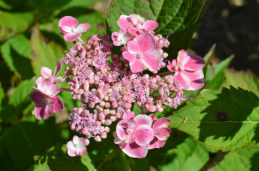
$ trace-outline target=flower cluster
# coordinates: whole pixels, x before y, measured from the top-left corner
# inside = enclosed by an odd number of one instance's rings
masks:
[[[165,58],[169,55],[164,52],[162,48],[169,47],[169,41],[160,34],[156,35],[154,31],[158,26],[157,22],[151,20],[147,20],[136,14],[128,16],[122,15],[117,22],[120,27],[119,32],[114,32],[111,36],[113,43],[109,41],[110,35],[101,36],[97,35],[93,36],[85,42],[80,38],[81,34],[89,28],[90,24],[79,24],[75,18],[68,16],[62,18],[59,23],[61,33],[66,41],[70,42],[79,39],[68,51],[65,57],[58,61],[57,67],[54,73],[49,69],[44,66],[41,70],[41,77],[36,80],[37,87],[35,92],[30,95],[31,99],[36,103],[35,112],[36,119],[45,119],[54,112],[60,112],[63,108],[63,104],[60,98],[56,96],[60,91],[70,91],[73,98],[82,102],[81,107],[73,109],[69,116],[70,124],[70,128],[85,136],[85,138],[79,138],[75,135],[72,141],[67,142],[68,153],[70,156],[83,155],[86,151],[85,146],[89,145],[91,137],[98,142],[106,138],[110,130],[109,126],[114,122],[118,122],[116,130],[113,134],[115,138],[114,142],[128,155],[132,157],[141,158],[145,157],[149,149],[160,148],[164,146],[171,132],[168,127],[170,120],[166,118],[156,118],[154,114],[146,115],[145,112],[163,112],[163,107],[168,106],[172,108],[177,108],[181,101],[185,101],[183,89],[192,90],[202,88],[204,83],[202,68],[204,65],[204,61],[201,57],[193,55],[188,52],[181,50],[178,55],[177,60],[169,61],[167,67],[169,71],[157,74],[161,68],[166,66]],[[61,61],[66,65],[64,77],[56,77],[61,68]],[[113,46],[122,46],[120,55],[110,53]],[[136,115],[132,110],[133,104],[137,104],[141,110],[141,114]],[[65,81],[69,84],[69,88],[61,88],[55,83]],[[144,70],[152,71],[152,75],[143,73]],[[175,71],[175,75],[160,76],[173,73]],[[89,108],[92,109],[90,113]]]

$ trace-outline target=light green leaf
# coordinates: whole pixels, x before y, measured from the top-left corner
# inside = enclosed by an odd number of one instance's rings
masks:
[[[258,125],[259,121],[259,98],[251,92],[246,91],[240,88],[238,89],[231,87],[230,89],[224,88],[217,90],[203,90],[197,98],[187,101],[187,105],[177,111],[168,118],[172,121],[169,126],[172,128],[176,128],[191,135],[196,139],[205,143],[209,147],[226,151],[232,151],[234,152],[255,145],[259,140],[259,129]]]
[[[35,77],[31,78],[33,79],[23,81],[23,82],[19,84],[19,85],[15,90],[13,94],[11,96],[9,100],[9,104],[14,106],[15,107],[16,107],[25,102],[26,101],[30,101],[29,95],[33,90],[33,88],[31,87],[35,86]]]
[[[4,1],[6,0],[0,0],[0,7],[4,9],[12,9],[12,6],[6,2]]]
[[[69,9],[77,7],[81,7],[85,8],[94,3],[98,1],[99,0],[73,0],[71,1],[60,9],[62,10]]]
[[[233,58],[233,56],[230,57],[224,60],[218,64],[214,65],[208,65],[206,69],[207,70],[205,74],[206,75],[205,80],[204,90],[206,88],[212,88],[216,89],[220,87],[224,82],[224,71],[230,63]]]
[[[31,12],[13,13],[6,12],[4,11],[0,11],[0,19],[1,17],[0,24],[0,42],[1,42],[13,36],[26,30],[32,22],[33,20],[33,13]]]
[[[67,148],[66,145],[58,145],[54,147],[52,147],[46,151],[46,154],[42,155],[35,163],[30,169],[30,171],[62,171],[74,171],[72,170],[81,171],[92,171],[98,167],[104,160],[104,158],[100,156],[96,156],[92,154],[87,153],[81,156],[72,157],[68,156],[67,152]],[[111,162],[107,161],[98,171],[112,171],[115,169]]]
[[[242,88],[246,90],[252,91],[254,93],[258,96],[259,96],[259,86],[257,86],[256,80],[255,76],[250,73],[243,72],[231,70],[227,69],[226,71],[225,69],[225,81],[223,85],[225,87],[229,87],[230,85],[237,88],[238,87]]]
[[[38,23],[34,28],[31,37],[31,48],[32,64],[34,72],[36,75],[40,75],[40,68],[44,66],[50,68],[54,70],[58,59],[60,59],[64,57],[65,56],[64,51],[61,46],[58,45],[53,42],[54,41],[47,42],[46,38],[45,40],[44,38],[40,32]]]

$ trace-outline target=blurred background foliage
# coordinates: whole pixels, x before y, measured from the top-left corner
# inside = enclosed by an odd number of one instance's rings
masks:
[[[63,40],[63,36],[59,34],[58,22],[61,17],[68,15],[78,18],[79,23],[91,23],[91,28],[81,38],[85,40],[95,34],[105,35],[105,13],[108,13],[110,1],[106,0],[22,0],[0,0],[0,82],[0,171],[39,170],[92,170],[102,163],[105,157],[112,152],[115,147],[112,135],[108,135],[108,138],[101,143],[91,143],[88,147],[88,154],[83,157],[68,158],[65,147],[61,145],[70,140],[75,133],[69,130],[68,115],[72,108],[81,105],[72,99],[69,92],[63,92],[59,95],[62,99],[66,107],[63,111],[43,121],[37,121],[33,114],[34,103],[30,101],[28,96],[33,90],[31,86],[35,86],[35,78],[39,76],[40,67],[45,66],[54,69],[57,59],[64,57],[66,49],[72,43],[67,43]],[[251,71],[259,75],[259,38],[258,34],[259,24],[258,14],[259,10],[259,0],[220,0],[216,1],[208,0],[201,14],[199,20],[202,24],[192,37],[194,41],[189,50],[204,57],[207,63],[204,69],[206,83],[204,87],[216,89],[222,86],[228,87],[230,85],[252,91],[259,96],[259,79],[253,75]],[[186,134],[174,129],[167,143],[164,148],[152,150],[145,159],[133,159],[128,157],[120,151],[113,159],[105,163],[101,170],[138,171],[165,171],[173,169],[177,171],[196,171],[201,169],[205,164],[217,151],[206,147],[203,143],[194,140]],[[252,149],[227,154],[224,161],[214,169],[217,171],[229,170],[259,170],[259,144]],[[198,96],[199,91],[189,91],[185,93],[188,100]],[[160,117],[172,114],[173,109],[166,109],[162,114],[156,114]],[[217,48],[211,46],[217,42]],[[173,35],[171,39],[179,39]],[[226,69],[230,65],[233,69]],[[230,55],[235,54],[235,59]]]

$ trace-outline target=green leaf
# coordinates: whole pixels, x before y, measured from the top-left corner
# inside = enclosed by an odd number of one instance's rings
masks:
[[[2,87],[1,82],[0,83],[0,113],[2,109],[2,100],[4,99],[5,95],[4,91]]]
[[[173,167],[173,171],[197,171],[202,168],[203,165],[207,162],[209,158],[209,154],[204,144],[200,142],[194,140],[190,137],[184,141],[184,142],[177,146],[177,148],[168,151],[164,156],[160,156],[160,155],[150,159],[150,162],[151,166],[155,166],[159,171],[171,171]]]
[[[70,8],[79,7],[85,7],[83,8],[87,7],[92,4],[98,1],[99,0],[86,0],[88,1],[84,0],[73,0],[71,1],[67,4],[61,8],[61,10],[70,9]]]
[[[6,0],[0,0],[0,7],[4,9],[12,9],[12,6],[6,2],[4,1]]]
[[[45,39],[44,38],[40,32],[38,23],[34,28],[32,32],[31,39],[31,48],[32,64],[34,72],[37,75],[41,75],[40,72],[40,68],[44,66],[50,68],[54,70],[55,67],[58,59],[60,59],[64,57],[64,51],[61,46],[60,46],[56,44],[52,41],[49,42]]]
[[[54,144],[53,143],[50,138],[48,132],[40,126],[38,124],[30,122],[22,122],[14,125],[12,127],[9,133],[9,135],[7,141],[7,148],[10,154],[15,162],[21,169],[22,170],[27,170],[34,163],[33,158],[34,155],[38,154],[42,154],[46,148],[51,146]]]
[[[205,64],[203,68],[203,72],[205,75],[206,78],[207,68],[208,66],[212,57],[213,57],[215,52],[216,44],[214,44],[209,51],[204,57]]]
[[[26,80],[19,84],[19,86],[15,89],[14,93],[11,96],[9,100],[9,104],[14,106],[15,107],[16,107],[25,101],[30,101],[29,95],[33,90],[33,88],[31,87],[35,86],[35,77],[34,77],[30,80]]]
[[[23,35],[21,34],[19,35],[18,35],[5,41],[1,47],[2,56],[10,69],[12,71],[20,75],[23,79],[27,79],[32,77],[33,76],[32,69],[30,62],[30,44],[29,40]]]
[[[231,87],[230,89],[224,88],[217,90],[203,90],[197,98],[187,101],[187,105],[177,111],[168,118],[172,121],[169,126],[172,128],[176,128],[191,135],[196,139],[205,143],[209,147],[226,151],[232,151],[234,152],[255,145],[259,140],[259,129],[258,125],[259,121],[259,98],[251,92],[246,91],[240,88],[238,89]]]
[[[42,155],[35,163],[30,169],[32,171],[62,171],[74,171],[72,170],[81,171],[92,171],[98,167],[104,160],[104,158],[100,156],[96,156],[92,154],[87,153],[81,156],[72,157],[68,156],[67,151],[66,153],[67,149],[66,145],[61,145],[59,144],[58,146],[52,147],[46,151],[46,154]],[[110,161],[108,161],[97,171],[112,171],[115,169],[114,167]]]
[[[12,13],[11,13],[3,11],[0,11],[0,19],[1,17],[0,24],[0,42],[1,42],[19,33],[23,32],[29,27],[33,20],[33,13],[31,12]]]
[[[214,171],[221,171],[225,170],[230,171],[235,171],[239,170],[246,171],[255,171],[259,169],[259,144],[258,144],[254,147],[252,147],[243,151],[239,151],[235,153],[229,153],[225,156],[223,161],[218,165],[214,168]]]
[[[250,73],[243,72],[231,70],[227,69],[226,71],[225,69],[225,81],[223,85],[225,87],[229,87],[230,85],[237,88],[238,87],[242,88],[243,89],[251,91],[257,95],[258,97],[259,95],[259,86],[257,86],[256,80],[255,76]]]
[[[230,56],[230,57],[224,60],[218,64],[214,65],[208,65],[206,69],[207,69],[206,73],[204,74],[206,75],[204,89],[207,88],[216,89],[220,87],[224,82],[224,71],[230,63],[233,58],[233,56]]]

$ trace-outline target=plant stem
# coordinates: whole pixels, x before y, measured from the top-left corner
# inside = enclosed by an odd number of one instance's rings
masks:
[[[161,76],[166,75],[172,73],[172,71],[169,71],[165,72],[158,74],[157,75]]]
[[[111,154],[108,155],[104,160],[96,169],[97,170],[99,170],[107,161],[112,159],[118,152],[119,151],[119,147],[117,145],[116,147]]]
[[[225,155],[229,153],[230,152],[225,152],[219,151],[216,153],[210,153],[210,157],[208,162],[202,167],[200,171],[212,171],[214,168],[216,166],[221,163],[221,162],[224,158]]]

